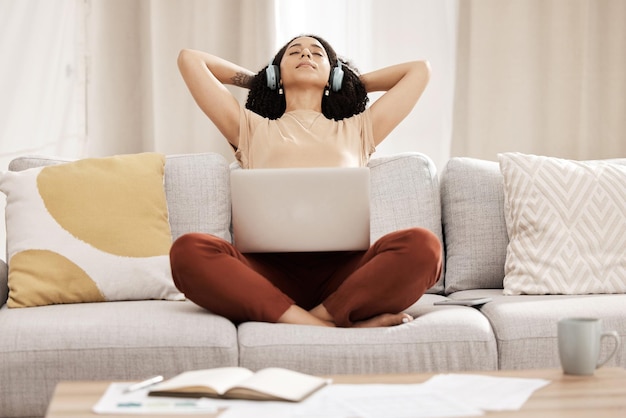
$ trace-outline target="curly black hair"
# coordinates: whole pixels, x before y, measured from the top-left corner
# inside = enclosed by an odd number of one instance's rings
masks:
[[[331,91],[328,96],[324,95],[322,99],[322,112],[327,119],[341,120],[363,112],[366,108],[369,99],[365,87],[361,81],[357,70],[348,61],[341,59],[344,76],[341,89],[337,92]],[[255,75],[251,83],[246,103],[246,108],[264,117],[271,119],[277,119],[284,114],[286,107],[285,97],[276,90],[271,90],[267,85],[265,67]],[[300,35],[287,42],[278,52],[270,64],[279,65],[288,46],[292,41],[300,37],[305,36],[314,38],[322,44],[328,56],[332,69],[337,65],[338,57],[335,51],[327,41],[317,35]]]

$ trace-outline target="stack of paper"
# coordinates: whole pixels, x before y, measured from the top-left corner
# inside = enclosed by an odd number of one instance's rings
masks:
[[[275,403],[267,404],[233,403],[219,405],[229,407],[219,418],[241,418],[253,416],[260,418],[285,418],[289,417],[306,418],[322,417],[331,418],[426,418],[481,416],[487,411],[510,410],[518,410],[536,390],[550,383],[542,379],[525,379],[463,374],[442,374],[435,376],[423,384],[335,384],[328,386],[301,403],[295,404]]]
[[[251,401],[201,398],[197,400],[147,397],[148,389],[129,394],[123,394],[123,390],[128,384],[114,382],[94,409],[96,413],[182,413],[215,412],[219,409],[228,408],[220,414],[220,418],[247,418],[251,416],[258,418],[394,418],[421,418],[479,416],[487,411],[518,410],[535,391],[548,384],[548,380],[500,377],[466,374],[438,374],[422,384],[330,384],[301,402]]]

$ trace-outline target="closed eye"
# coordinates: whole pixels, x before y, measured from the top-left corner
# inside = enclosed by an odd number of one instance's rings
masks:
[[[289,52],[289,55],[296,55],[301,54],[301,51],[297,50],[293,50],[292,52]],[[324,57],[324,54],[320,52],[313,52],[312,54],[320,57]]]

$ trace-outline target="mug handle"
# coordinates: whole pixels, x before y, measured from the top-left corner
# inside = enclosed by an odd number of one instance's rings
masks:
[[[607,357],[604,361],[598,362],[596,368],[600,368],[614,356],[619,348],[621,343],[619,335],[616,331],[608,331],[610,332],[606,332],[602,333],[601,337],[601,341],[608,337],[610,337],[614,339],[615,343],[612,351]]]

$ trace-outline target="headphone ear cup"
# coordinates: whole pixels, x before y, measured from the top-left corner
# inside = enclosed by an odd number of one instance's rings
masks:
[[[278,87],[280,76],[279,71],[280,73],[279,67],[270,63],[266,69],[266,73],[267,87],[275,91]]]
[[[344,75],[344,72],[342,68],[342,62],[338,59],[336,67],[332,68],[331,75],[330,83],[332,91],[336,92],[340,90],[342,87]]]

